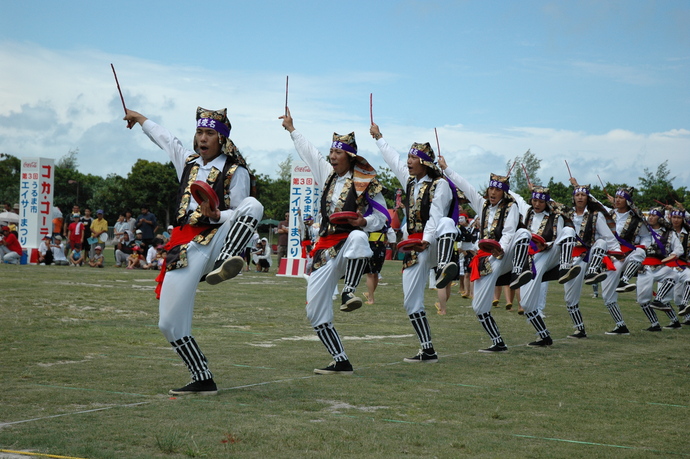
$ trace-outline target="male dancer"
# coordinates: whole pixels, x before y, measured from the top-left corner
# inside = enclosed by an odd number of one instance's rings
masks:
[[[674,230],[680,241],[683,253],[676,262],[675,270],[677,274],[676,285],[674,289],[674,300],[679,310],[679,315],[685,315],[686,320],[681,324],[690,326],[690,226],[685,219],[687,213],[682,209],[671,208],[671,223]]]
[[[669,264],[683,254],[683,249],[677,235],[664,217],[665,213],[663,208],[658,207],[650,209],[647,219],[652,240],[645,250],[646,256],[642,263],[642,271],[638,274],[637,291],[637,300],[652,324],[646,331],[662,331],[657,319],[654,309],[665,311],[671,320],[671,324],[662,328],[669,329],[680,329],[681,325],[678,318],[670,304],[670,294],[676,283],[676,274]],[[658,289],[655,300],[653,300],[653,283],[657,281]],[[651,308],[648,312],[647,307]]]
[[[582,269],[580,264],[573,265],[572,254],[577,239],[570,219],[562,215],[560,205],[552,201],[549,188],[534,185],[531,196],[531,206],[528,206],[522,197],[515,193],[510,192],[518,204],[523,215],[526,227],[534,235],[540,236],[546,243],[534,242],[530,248],[530,252],[536,272],[535,278],[520,288],[520,296],[523,309],[528,310],[540,310],[542,286],[542,282],[557,279],[560,284],[564,284],[578,276]],[[579,308],[576,304],[568,309],[576,332],[568,337],[575,338],[586,338],[586,333]]]
[[[405,208],[407,219],[406,231],[409,238],[420,240],[413,252],[407,253],[403,261],[402,283],[405,309],[421,344],[418,354],[403,361],[411,363],[433,363],[438,361],[438,356],[433,347],[430,328],[426,315],[424,304],[425,285],[430,269],[436,265],[437,269],[435,283],[436,289],[445,289],[458,273],[458,265],[451,261],[456,237],[458,232],[455,221],[450,217],[457,208],[452,191],[442,172],[435,163],[435,154],[429,143],[413,143],[405,161],[401,159],[399,154],[383,138],[378,125],[372,123],[370,133],[375,140],[386,162],[399,181],[406,186],[405,201]]]
[[[620,252],[620,246],[611,228],[614,224],[610,218],[606,209],[595,199],[590,195],[590,185],[579,185],[574,177],[570,179],[573,186],[573,211],[570,217],[573,222],[578,241],[573,252],[574,261],[581,265],[583,270],[579,276],[565,284],[565,301],[569,310],[579,309],[579,303],[583,283],[590,285],[602,282],[602,297],[609,312],[616,324],[614,329],[605,333],[609,335],[629,335],[629,331],[622,316],[620,308],[617,302],[618,296],[616,289],[623,261],[616,258],[612,260],[605,255],[608,251],[616,253]]]
[[[529,245],[532,235],[526,228],[520,228],[520,215],[518,207],[509,193],[509,177],[491,174],[489,186],[484,197],[461,176],[449,168],[443,157],[439,157],[439,164],[445,174],[465,195],[480,222],[480,239],[491,239],[500,243],[500,248],[494,250],[490,253],[480,249],[472,262],[472,279],[475,283],[472,307],[480,322],[492,340],[492,346],[479,351],[490,353],[502,352],[508,349],[503,340],[495,320],[491,315],[492,299],[495,286],[504,284],[503,277],[510,275],[510,288],[516,290],[532,279],[532,271],[527,267]],[[526,318],[536,329],[540,339],[528,344],[532,346],[547,346],[552,344],[552,340],[544,322],[535,305],[533,310],[525,311]]]
[[[344,275],[345,281],[342,293],[341,311],[348,312],[362,307],[362,299],[353,296],[368,260],[372,256],[367,233],[380,229],[386,223],[388,216],[384,199],[381,193],[382,187],[375,178],[376,172],[363,157],[358,155],[354,132],[343,136],[334,132],[328,162],[313,145],[296,130],[288,108],[286,114],[280,117],[283,126],[290,134],[297,152],[310,168],[315,181],[322,189],[320,208],[321,221],[318,240],[313,250],[312,271],[307,283],[307,316],[317,335],[333,358],[333,362],[324,368],[314,369],[314,373],[325,375],[348,375],[353,373],[353,369],[337,332],[333,325],[332,296],[340,278]],[[332,223],[329,218],[333,213],[344,211],[356,212],[358,217],[349,219],[348,223]]]
[[[170,395],[203,394],[217,394],[217,388],[205,357],[191,333],[191,327],[197,284],[205,274],[208,284],[215,284],[234,277],[242,270],[244,262],[241,255],[263,214],[263,206],[250,195],[250,176],[244,159],[229,137],[231,127],[226,109],[215,111],[198,107],[196,114],[196,130],[194,138],[194,151],[187,150],[170,132],[139,113],[128,109],[125,118],[131,126],[138,123],[149,138],[168,154],[175,167],[179,181],[177,224],[166,247],[168,253],[165,265],[158,277],[159,285],[156,290],[159,297],[159,328],[186,365],[192,376],[192,382],[182,388],[170,390]],[[204,181],[213,189],[219,200],[219,206],[213,210],[207,201],[199,202],[191,195],[190,186],[195,181]]]

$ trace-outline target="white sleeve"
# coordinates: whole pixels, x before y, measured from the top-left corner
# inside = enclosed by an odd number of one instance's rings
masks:
[[[174,136],[165,128],[148,119],[142,124],[142,130],[150,139],[154,143],[167,153],[176,170],[178,180],[181,178],[187,157],[193,154],[194,152],[185,148],[182,144],[179,139]]]
[[[480,214],[485,200],[482,195],[478,193],[474,187],[462,177],[450,168],[446,168],[444,172],[447,177],[463,192],[468,200],[471,207],[477,214]]]
[[[436,241],[436,230],[440,219],[448,215],[452,201],[452,193],[449,185],[447,181],[443,179],[440,179],[437,184],[431,204],[429,212],[429,218],[424,228],[423,236],[423,240],[431,243]]]
[[[672,230],[668,230],[671,232],[669,240],[670,253],[667,255],[675,255],[679,257],[683,255],[684,251],[682,244],[677,234]]]
[[[652,243],[652,237],[650,232],[645,221],[641,221],[641,226],[636,239],[636,245],[641,245],[645,247],[649,247]]]
[[[509,193],[515,200],[518,206],[520,214],[521,214],[523,218],[525,218],[530,207],[530,206],[519,194],[512,192],[514,191],[509,191]]]
[[[410,176],[406,161],[403,161],[400,154],[388,144],[386,140],[382,136],[376,143],[380,150],[385,161],[395,175],[403,186],[406,186]]]
[[[501,239],[498,241],[504,251],[508,249],[511,241],[514,235],[518,228],[519,220],[519,210],[517,205],[511,207],[505,219]]]
[[[366,217],[364,217],[368,224],[363,228],[364,231],[369,232],[374,232],[380,230],[384,225],[387,221],[387,217],[388,216],[384,215],[375,208],[373,208],[372,214]],[[374,197],[374,201],[375,201],[384,208],[387,208],[387,205],[383,196],[379,191]]]
[[[598,214],[596,222],[596,239],[604,239],[607,244],[608,251],[613,251],[620,252],[620,245],[618,241],[612,232],[607,223],[604,215]]]
[[[305,161],[311,170],[312,174],[317,185],[323,187],[328,176],[333,172],[333,168],[330,164],[310,142],[300,133],[295,129],[290,135],[293,141],[296,150],[302,160]]]

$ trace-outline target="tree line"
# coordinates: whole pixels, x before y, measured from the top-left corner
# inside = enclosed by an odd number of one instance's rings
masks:
[[[114,173],[104,177],[78,172],[78,149],[70,151],[56,162],[54,181],[54,204],[66,215],[76,203],[82,208],[103,209],[107,221],[113,225],[121,211],[132,210],[135,215],[145,203],[165,226],[173,222],[176,211],[176,202],[178,183],[174,167],[171,162],[163,163],[141,159],[135,162],[125,178]],[[663,203],[672,204],[677,201],[683,203],[686,209],[690,209],[690,193],[685,186],[675,188],[668,167],[668,161],[663,161],[654,172],[645,169],[636,186],[635,203],[643,210]],[[290,154],[283,162],[279,163],[276,178],[250,170],[255,175],[257,198],[264,206],[264,219],[282,220],[289,207],[290,177],[292,158]],[[528,176],[531,184],[549,186],[552,199],[568,205],[572,198],[572,189],[569,183],[555,182],[552,176],[546,183],[540,181],[538,176],[541,160],[529,151],[506,164],[506,171],[511,169],[511,189],[526,198],[530,198]],[[21,161],[17,157],[2,153],[0,157],[0,202],[16,203],[19,199]],[[388,168],[378,168],[378,179],[385,188],[383,193],[389,208],[395,208],[395,190],[403,187]],[[605,199],[606,193],[615,194],[616,189],[629,184],[604,182],[603,187],[599,184],[592,184],[592,193],[600,199]]]

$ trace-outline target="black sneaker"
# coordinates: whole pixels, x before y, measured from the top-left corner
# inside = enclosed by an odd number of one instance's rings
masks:
[[[573,334],[566,336],[569,338],[580,339],[587,338],[587,334],[586,334],[585,330],[578,330]]]
[[[578,276],[582,269],[579,264],[573,266],[569,269],[563,269],[559,270],[559,275],[558,284],[564,284]]]
[[[662,330],[661,326],[658,323],[657,325],[651,326],[646,329],[642,330],[644,331],[655,332],[661,332]]]
[[[635,290],[636,288],[636,284],[632,284],[625,281],[621,280],[618,285],[616,289],[616,292],[621,293],[630,292]]]
[[[244,267],[244,261],[242,257],[234,256],[223,261],[216,261],[216,263],[213,270],[207,274],[205,280],[208,284],[213,285],[219,284],[220,282],[234,278],[241,272]]]
[[[336,362],[336,361],[331,362],[327,367],[320,369],[315,369],[312,371],[316,374],[327,375],[351,375],[353,372],[353,367],[348,360]]]
[[[438,363],[438,356],[436,352],[430,354],[425,352],[424,350],[420,349],[418,353],[414,357],[408,358],[403,359],[404,362],[413,363]]]
[[[585,284],[589,285],[599,283],[606,279],[607,275],[604,273],[602,273],[591,272],[586,274],[584,280],[584,284]]]
[[[209,379],[202,381],[194,381],[181,388],[177,389],[173,389],[169,391],[169,395],[188,395],[192,394],[207,395],[216,395],[218,391],[217,392],[217,387],[213,379]]]
[[[649,305],[650,308],[662,311],[671,311],[672,309],[670,304],[661,302],[662,301],[657,300],[653,300]]]
[[[690,314],[690,303],[680,308],[678,314],[682,316],[683,315]]]
[[[500,342],[496,344],[495,344],[488,348],[484,349],[480,349],[479,352],[486,353],[495,353],[504,352],[508,350],[508,349],[504,342]]]
[[[630,333],[626,325],[621,325],[610,331],[605,332],[606,335],[630,335]]]
[[[689,326],[690,326],[690,319],[686,319],[683,323],[682,321],[682,325]]]
[[[343,292],[341,298],[342,300],[340,310],[344,312],[349,312],[353,311],[362,307],[363,303],[361,298],[357,297],[351,292]]]
[[[435,288],[440,289],[445,288],[457,275],[459,271],[458,265],[454,262],[450,262],[443,268],[436,279]]]
[[[679,321],[675,321],[673,322],[672,322],[668,325],[663,327],[663,329],[678,329],[682,328],[681,324]]]
[[[539,338],[538,340],[528,343],[528,346],[540,347],[544,347],[549,346],[553,344],[553,339],[549,336],[548,336],[544,338]]]
[[[514,274],[516,273],[511,274],[511,278],[510,289],[515,290],[528,283],[533,277],[531,270],[526,270],[519,274]]]

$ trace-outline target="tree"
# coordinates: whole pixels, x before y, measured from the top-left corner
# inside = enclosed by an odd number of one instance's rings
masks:
[[[384,188],[383,193],[382,193],[386,201],[387,208],[391,209],[395,207],[396,190],[401,189],[405,192],[404,188],[396,177],[389,168],[385,167],[377,168],[377,179]]]
[[[288,154],[287,158],[283,161],[278,164],[278,170],[276,171],[280,180],[289,182],[291,180],[292,172],[292,163],[293,159],[291,154]]]
[[[543,185],[537,175],[540,168],[541,161],[529,150],[521,156],[516,156],[514,160],[507,163],[507,170],[511,170],[510,175],[510,187],[512,191],[522,196],[527,200],[530,196],[529,188],[525,171],[529,177],[530,183],[534,185]]]
[[[60,158],[56,164],[56,167],[70,170],[77,171],[78,165],[77,157],[79,152],[78,148],[74,150],[71,150],[64,156]]]
[[[8,202],[12,204],[19,202],[19,192],[21,165],[20,159],[14,156],[3,153],[0,156],[0,203],[4,203]]]
[[[264,207],[264,219],[273,219],[282,221],[285,213],[289,210],[290,190],[290,180],[281,179],[273,180],[269,176],[262,174],[256,175],[257,185],[257,199],[261,202]]]
[[[686,188],[682,187],[677,190],[674,189],[672,183],[676,177],[670,177],[670,172],[668,168],[668,159],[658,166],[654,174],[647,168],[644,169],[644,176],[639,178],[640,185],[636,203],[640,208],[645,209],[652,207],[659,206],[659,202],[672,205],[677,201],[684,202],[687,192]]]
[[[160,225],[168,225],[174,220],[176,211],[178,184],[175,168],[171,162],[164,164],[139,158],[128,175],[121,195],[124,207],[132,209],[135,215],[140,207],[145,204],[149,205],[149,210],[156,215]]]

